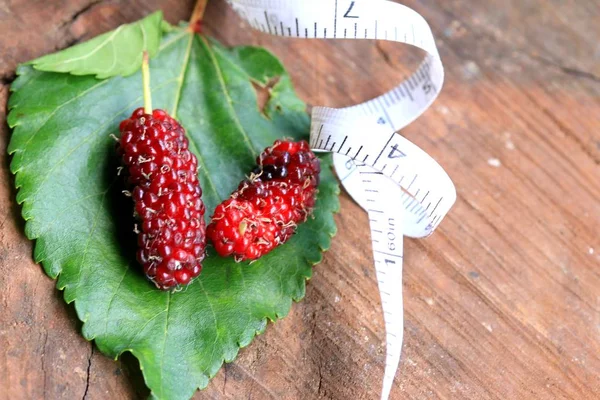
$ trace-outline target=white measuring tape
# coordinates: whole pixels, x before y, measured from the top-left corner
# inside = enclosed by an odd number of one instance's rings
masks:
[[[271,34],[285,37],[323,39],[379,39],[409,44],[426,51],[425,59],[414,74],[392,90],[374,99],[358,105],[341,109],[313,107],[310,140],[312,150],[333,152],[335,167],[344,187],[369,215],[373,252],[386,329],[386,364],[381,399],[388,399],[400,359],[403,334],[402,276],[403,235],[418,238],[431,235],[456,200],[456,192],[452,181],[441,167],[425,152],[395,132],[409,124],[424,112],[436,98],[443,84],[444,76],[443,66],[429,25],[418,13],[400,4],[382,0],[228,0],[237,13],[255,29]]]

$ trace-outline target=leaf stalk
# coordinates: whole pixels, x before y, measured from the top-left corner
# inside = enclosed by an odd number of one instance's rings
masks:
[[[206,8],[208,0],[197,0],[196,4],[193,11],[190,19],[189,28],[192,32],[197,33],[201,32],[202,25],[202,21]]]

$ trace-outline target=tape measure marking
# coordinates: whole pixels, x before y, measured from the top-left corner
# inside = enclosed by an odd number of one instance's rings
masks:
[[[255,29],[274,35],[307,39],[379,39],[408,44],[419,48],[426,52],[423,61],[414,73],[389,92],[361,104],[341,109],[313,106],[310,144],[314,151],[334,152],[334,167],[345,189],[369,215],[373,253],[386,330],[386,362],[381,399],[388,399],[400,358],[403,334],[402,271],[403,249],[403,236],[425,237],[433,232],[456,200],[456,193],[453,183],[444,170],[429,155],[406,139],[395,133],[419,117],[435,100],[443,84],[444,71],[431,29],[423,17],[409,8],[394,2],[381,0],[228,0],[236,12]]]

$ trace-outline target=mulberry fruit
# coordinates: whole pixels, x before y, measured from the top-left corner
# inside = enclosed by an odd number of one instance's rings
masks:
[[[320,164],[319,160],[310,149],[309,144],[305,141],[295,142],[278,140],[257,158],[257,166],[252,172],[249,178],[241,182],[237,190],[224,202],[217,206],[207,230],[207,236],[212,242],[217,252],[222,256],[234,256],[236,261],[254,260],[269,252],[279,245],[286,242],[296,231],[297,224],[304,222],[313,210],[319,182]]]
[[[205,223],[203,217],[205,210],[201,197],[202,193],[197,176],[197,159],[188,148],[188,141],[181,125],[162,110],[155,110],[150,114],[146,114],[143,108],[136,109],[130,118],[121,122],[120,127],[121,136],[119,142],[118,151],[127,170],[126,178],[135,204],[135,214],[139,221],[137,258],[149,279],[160,289],[167,290],[179,285],[186,285],[200,273],[205,251]]]
[[[136,228],[138,243],[137,258],[147,276],[159,289],[166,290],[187,284],[200,274],[205,253],[206,240],[204,216],[205,210],[201,197],[202,193],[197,175],[198,162],[194,154],[190,152],[184,128],[163,110],[153,110],[151,102],[150,77],[148,54],[144,51],[142,68],[144,107],[136,109],[129,118],[121,122],[119,127],[121,135],[118,141],[117,151],[123,162],[126,172],[126,182],[135,205],[134,214],[140,223]]]

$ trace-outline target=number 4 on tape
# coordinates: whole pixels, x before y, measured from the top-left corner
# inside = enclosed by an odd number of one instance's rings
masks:
[[[388,156],[388,158],[397,158],[406,157],[406,154],[399,149],[397,144],[395,144],[395,145],[391,147],[391,150]]]

